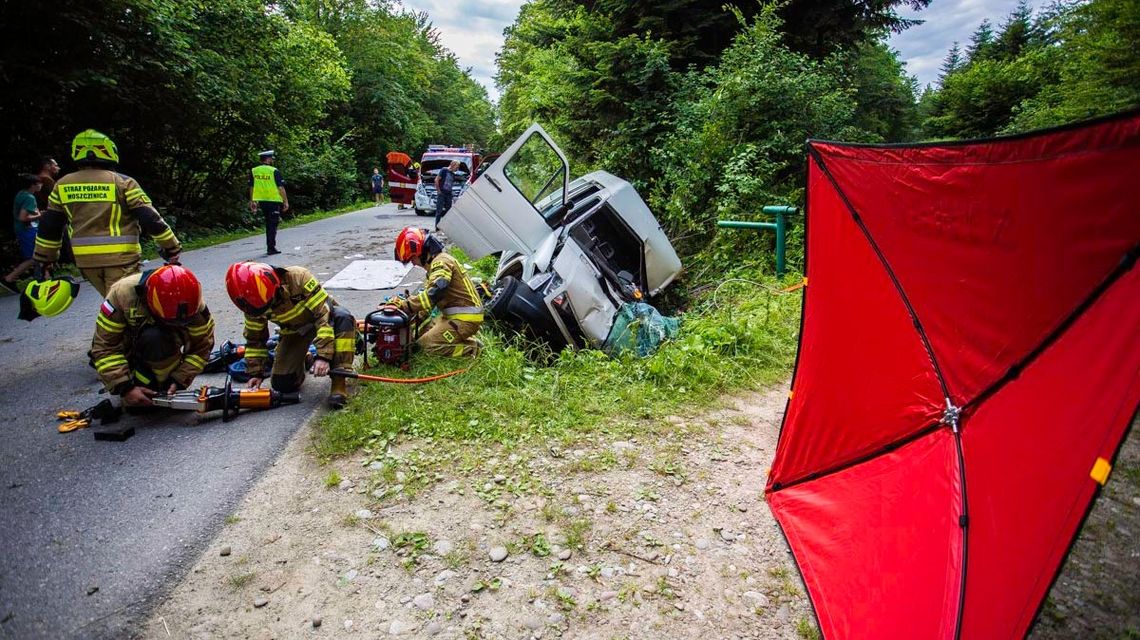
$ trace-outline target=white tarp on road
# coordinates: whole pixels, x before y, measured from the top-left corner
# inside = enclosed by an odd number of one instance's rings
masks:
[[[323,284],[326,289],[377,290],[396,288],[411,269],[411,264],[403,264],[394,260],[355,260]]]

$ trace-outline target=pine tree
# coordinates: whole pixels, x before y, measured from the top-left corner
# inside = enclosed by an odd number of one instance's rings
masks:
[[[1019,56],[1021,52],[1030,42],[1032,26],[1032,11],[1026,0],[1019,0],[1017,7],[1010,13],[993,43],[992,50],[993,55],[1000,59],[1012,60]]]
[[[940,69],[941,72],[938,79],[940,87],[944,82],[945,78],[957,70],[962,66],[961,50],[958,41],[954,41],[951,48],[948,52]]]
[[[971,36],[971,42],[967,50],[967,61],[968,63],[980,60],[988,57],[993,46],[993,31],[992,26],[989,20],[985,18],[979,26]]]

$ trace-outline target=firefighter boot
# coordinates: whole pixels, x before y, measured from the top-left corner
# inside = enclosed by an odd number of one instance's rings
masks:
[[[346,377],[334,375],[331,378],[331,386],[329,395],[326,401],[330,409],[341,409],[346,405],[348,395]]]

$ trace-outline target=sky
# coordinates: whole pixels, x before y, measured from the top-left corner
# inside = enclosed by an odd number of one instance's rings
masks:
[[[403,0],[404,7],[414,11],[426,11],[440,34],[443,45],[456,54],[462,66],[470,68],[474,78],[486,87],[492,100],[498,100],[498,92],[494,85],[495,55],[502,45],[504,28],[513,23],[524,0],[476,0],[465,2],[450,0]],[[1016,5],[1018,0],[933,0],[927,9],[917,12],[902,8],[900,15],[926,20],[923,24],[891,37],[890,45],[899,51],[902,58],[907,64],[907,71],[918,78],[920,88],[936,81],[940,64],[955,39],[964,45],[983,18],[989,18],[995,26],[1000,25]],[[1037,7],[1042,3],[1034,0],[1030,5]]]
[[[965,50],[971,35],[983,19],[988,18],[996,30],[1017,5],[1017,0],[933,0],[927,8],[918,12],[907,9],[898,11],[902,17],[921,19],[924,23],[892,36],[889,41],[890,46],[900,52],[900,56],[906,63],[907,72],[917,77],[920,90],[929,83],[935,83],[943,60],[955,40]],[[1042,2],[1031,0],[1029,4],[1035,10]]]

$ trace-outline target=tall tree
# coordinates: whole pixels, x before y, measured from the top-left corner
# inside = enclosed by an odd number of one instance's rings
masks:
[[[970,44],[967,48],[967,62],[970,63],[980,60],[988,56],[993,45],[993,32],[992,25],[989,19],[984,19],[970,37]]]
[[[930,0],[790,0],[778,4],[778,14],[783,23],[784,40],[791,49],[821,59],[834,52],[851,50],[859,44],[888,32],[899,33],[912,26],[921,24],[921,20],[902,18],[896,11],[897,7],[904,6],[916,11],[923,9],[930,4]]]
[[[959,69],[962,65],[962,59],[960,47],[958,41],[954,41],[951,48],[948,52],[940,68],[940,74],[938,78],[939,85],[944,84],[946,77]]]
[[[1018,4],[1014,10],[1010,13],[993,42],[992,52],[994,56],[1002,59],[1011,60],[1017,58],[1030,43],[1032,36],[1032,11],[1026,0],[1019,0]]]

